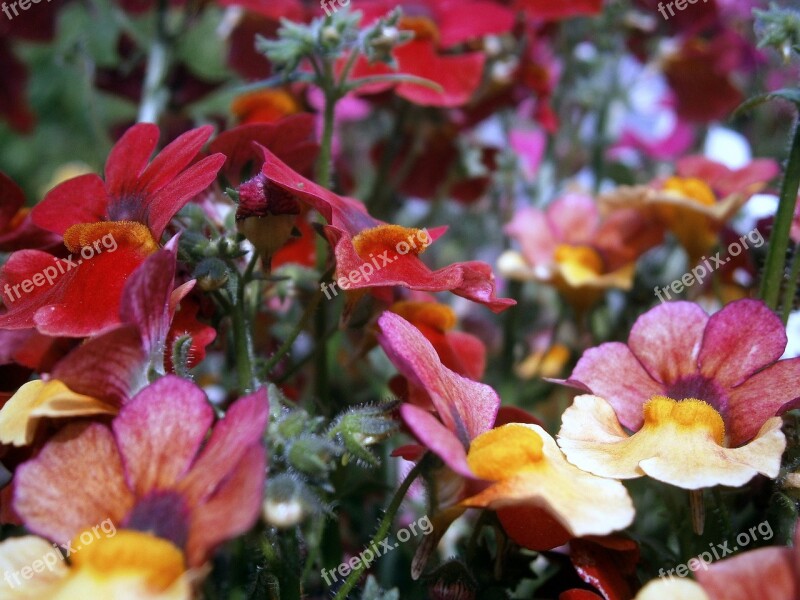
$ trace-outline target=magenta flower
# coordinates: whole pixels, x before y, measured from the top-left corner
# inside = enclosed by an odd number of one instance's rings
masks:
[[[779,360],[788,341],[781,321],[760,301],[745,299],[731,303],[710,318],[698,304],[687,302],[667,303],[652,309],[638,319],[631,330],[627,345],[619,342],[606,343],[586,351],[566,383],[606,399],[613,408],[621,424],[634,432],[643,426],[643,405],[654,396],[663,396],[676,400],[694,398],[710,404],[722,417],[730,446],[738,446],[752,439],[767,420],[797,406],[800,400],[800,358]]]

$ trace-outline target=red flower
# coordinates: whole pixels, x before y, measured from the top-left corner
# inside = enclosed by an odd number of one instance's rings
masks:
[[[35,225],[63,236],[65,245],[74,258],[59,260],[49,254],[34,250],[24,250],[13,254],[0,274],[0,284],[8,310],[0,316],[0,327],[14,329],[35,327],[42,333],[56,336],[83,337],[100,333],[119,324],[120,299],[126,280],[158,246],[158,242],[171,218],[193,197],[213,182],[225,159],[221,154],[210,156],[187,168],[211,134],[211,127],[195,129],[177,138],[148,164],[149,159],[158,141],[158,127],[150,124],[139,124],[128,130],[113,148],[106,165],[104,181],[94,174],[81,176],[67,181],[55,187],[31,213]]]

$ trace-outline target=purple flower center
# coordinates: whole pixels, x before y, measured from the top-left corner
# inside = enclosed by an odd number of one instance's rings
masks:
[[[182,495],[174,491],[163,490],[152,492],[138,501],[124,522],[124,528],[150,533],[156,536],[170,541],[180,548],[184,548],[188,537],[189,528],[188,511],[185,500]]]
[[[727,395],[722,387],[713,380],[699,374],[695,374],[680,378],[668,386],[665,391],[665,396],[675,400],[694,399],[703,400],[712,406],[724,417],[727,411],[728,399]]]

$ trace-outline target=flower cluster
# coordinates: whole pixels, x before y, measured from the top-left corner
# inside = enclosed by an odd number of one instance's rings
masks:
[[[662,3],[655,0],[356,0],[341,2],[218,0],[198,3],[121,0],[115,3],[53,2],[0,23],[0,306],[0,598],[187,600],[198,598],[383,599],[723,600],[800,598],[800,418],[800,341],[797,330],[800,265],[800,128],[794,127],[787,156],[781,135],[800,108],[800,14],[790,5],[757,10],[751,0]]]

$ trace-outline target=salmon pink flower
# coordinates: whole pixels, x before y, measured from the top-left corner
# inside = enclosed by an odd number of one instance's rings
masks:
[[[33,250],[22,250],[12,255],[0,274],[0,286],[4,291],[31,288],[29,293],[4,298],[8,310],[0,316],[0,327],[11,329],[37,328],[41,333],[55,336],[82,337],[98,334],[119,324],[120,299],[125,282],[147,257],[158,249],[162,234],[175,213],[193,197],[213,182],[224,160],[223,155],[210,156],[187,168],[211,133],[210,126],[193,130],[176,139],[148,164],[149,159],[158,141],[158,127],[141,123],[129,129],[113,148],[107,162],[105,182],[93,174],[77,177],[56,186],[32,212],[34,224],[64,237],[64,244],[73,255],[66,265],[49,254]],[[43,273],[54,273],[44,286]],[[35,277],[41,282],[34,287],[28,281]]]
[[[545,210],[526,208],[518,212],[507,226],[505,231],[520,244],[521,251],[508,251],[499,258],[499,269],[508,278],[546,282],[557,288],[568,301],[580,310],[585,310],[597,301],[606,289],[614,288],[626,290],[631,289],[637,256],[662,241],[662,230],[651,221],[633,211],[616,211],[603,221],[593,198],[578,194],[568,194],[549,205]]]
[[[777,476],[785,443],[779,415],[800,403],[796,382],[800,373],[800,359],[779,360],[788,341],[782,323],[762,302],[747,299],[736,301],[709,317],[698,305],[686,302],[665,303],[640,317],[631,330],[627,345],[614,341],[586,351],[565,383],[595,395],[579,396],[563,416],[559,443],[572,464],[604,477],[629,478],[647,475],[686,489],[697,489],[718,484],[742,486],[759,472],[773,478]]]
[[[190,567],[202,565],[218,543],[245,532],[259,516],[265,475],[265,451],[261,440],[269,414],[264,390],[245,396],[233,404],[205,440],[215,414],[202,391],[191,382],[167,375],[144,389],[123,407],[110,428],[98,423],[68,424],[44,446],[35,458],[18,467],[15,477],[14,508],[29,530],[50,539],[69,540],[92,525],[109,518],[120,528],[148,532],[172,542],[185,553]]]

